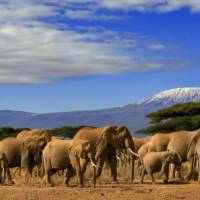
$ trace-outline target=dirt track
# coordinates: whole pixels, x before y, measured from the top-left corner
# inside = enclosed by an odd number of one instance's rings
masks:
[[[131,199],[144,200],[161,200],[183,199],[200,200],[200,185],[196,183],[193,184],[171,184],[167,185],[159,184],[151,185],[153,184],[141,184],[143,185],[136,184],[132,185],[124,184],[120,184],[110,185],[110,184],[98,186],[94,188],[89,187],[80,189],[75,187],[68,188],[64,187],[52,187],[54,188],[48,187],[41,188],[35,187],[25,187],[5,186],[0,188],[0,200],[48,200],[46,199],[53,200],[76,200],[74,199],[95,200],[103,199],[110,200],[117,200],[122,199],[127,200]]]

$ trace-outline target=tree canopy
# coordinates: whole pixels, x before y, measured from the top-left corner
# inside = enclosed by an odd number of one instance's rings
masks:
[[[199,128],[200,128],[200,103],[185,103],[183,104],[178,104],[168,107],[169,108],[160,109],[154,112],[148,114],[146,117],[150,119],[150,126],[147,127],[143,129],[138,130],[137,133],[149,133],[166,132],[166,133],[174,131],[183,130],[195,130]]]

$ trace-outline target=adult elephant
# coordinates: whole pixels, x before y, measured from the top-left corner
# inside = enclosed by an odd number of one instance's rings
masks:
[[[194,170],[197,164],[198,169],[197,167],[198,173],[198,182],[200,182],[200,132],[194,136],[192,140],[190,144],[189,144],[187,156],[187,159],[191,161],[192,163],[191,168],[192,166],[192,170],[190,171],[194,172]]]
[[[67,169],[65,184],[68,185],[70,178],[71,177],[76,173],[78,181],[79,187],[83,187],[83,174],[81,170],[80,159],[81,158],[91,161],[95,168],[94,160],[93,162],[94,156],[94,147],[89,141],[85,140],[63,140],[58,139],[51,141],[45,148],[43,152],[43,158],[45,173],[46,184],[51,184],[51,180],[50,178],[53,174],[59,170],[62,170]],[[95,176],[95,169],[94,167],[94,172],[93,183],[95,184],[96,177]]]
[[[139,147],[137,153],[141,156],[139,157],[143,157],[149,152],[159,152],[166,151],[169,143],[173,134],[174,133],[158,133],[150,137],[148,137],[146,142],[142,142],[144,143]]]
[[[109,165],[111,169],[111,176],[112,182],[116,182],[117,180],[117,168],[116,149],[122,150],[123,149],[127,149],[134,155],[132,159],[131,176],[131,181],[133,181],[134,171],[134,161],[136,154],[133,152],[135,151],[134,147],[134,143],[132,139],[131,135],[129,131],[126,127],[122,126],[116,126],[108,125],[110,126],[106,126],[97,128],[91,128],[89,127],[83,128],[75,135],[74,140],[80,139],[84,139],[89,140],[94,146],[95,144],[96,151],[95,160],[100,162],[99,163],[99,167],[97,169],[97,177],[101,175],[102,168],[105,160],[107,160]],[[87,160],[83,159],[81,159],[81,165],[83,173],[86,169],[87,164]]]
[[[182,130],[180,131],[174,132],[168,145],[168,148],[166,148],[170,151],[176,152],[178,154],[181,161],[183,163],[187,161],[189,161],[189,170],[185,177],[186,180],[188,180],[191,178],[192,172],[192,163],[193,165],[192,159],[195,151],[195,147],[194,149],[197,140],[200,134],[200,129],[193,131],[186,131]],[[178,175],[179,179],[181,177],[180,172],[180,168],[177,168]]]
[[[17,133],[19,134],[15,137],[19,139],[29,137],[39,137],[39,138],[43,137],[45,140],[47,144],[51,139],[51,135],[48,129],[33,129],[31,130],[24,130],[19,133]]]
[[[132,138],[135,146],[135,152],[138,153],[138,149],[139,150],[141,146],[145,144],[151,140],[152,136],[149,136],[141,138],[135,137]]]
[[[43,139],[39,139],[34,137],[19,139],[17,139],[13,137],[9,137],[5,139],[3,139],[0,143],[0,154],[5,156],[6,162],[7,167],[4,175],[6,176],[7,173],[9,184],[13,183],[9,170],[9,168],[20,167],[24,168],[26,172],[26,178],[30,177],[32,174],[32,170],[35,165],[42,162],[41,161],[42,147],[44,142]]]

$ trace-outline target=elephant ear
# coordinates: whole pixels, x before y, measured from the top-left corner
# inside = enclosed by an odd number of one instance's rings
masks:
[[[165,157],[166,162],[169,162],[167,163],[172,162],[173,158],[173,155],[172,154],[168,152],[164,157]]]
[[[194,155],[195,151],[194,153],[196,146],[196,145],[198,141],[200,138],[200,131],[199,129],[192,139],[188,146],[187,155],[187,159],[190,160],[191,160]]]
[[[37,139],[38,145],[40,150],[43,150],[47,143],[46,139],[44,139],[46,138],[42,136],[38,138]]]
[[[85,158],[84,152],[83,145],[79,143],[76,143],[72,145],[71,149],[71,153],[75,156],[81,158]]]
[[[119,135],[119,137],[123,139],[127,138],[132,140],[132,137],[127,127],[123,126],[122,126],[118,129]]]
[[[113,133],[116,133],[116,129],[115,126],[110,125],[105,127],[101,130],[101,136],[103,137],[107,137],[108,139],[111,135],[112,136]]]

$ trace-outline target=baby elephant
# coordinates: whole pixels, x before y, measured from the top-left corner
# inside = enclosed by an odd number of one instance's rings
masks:
[[[149,174],[151,176],[152,182],[153,183],[155,183],[155,178],[154,180],[153,174],[160,171],[165,175],[165,179],[162,182],[166,184],[168,182],[169,174],[169,163],[172,163],[176,165],[174,166],[180,166],[181,164],[181,162],[178,154],[174,152],[165,151],[163,152],[150,152],[146,154],[143,158],[142,171],[141,179],[140,182],[143,183],[143,181],[145,174]]]

